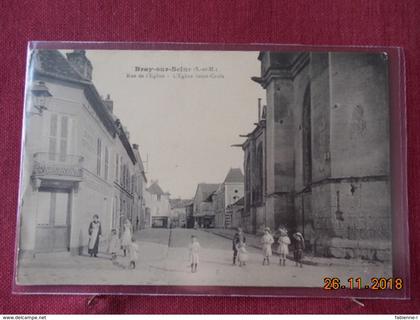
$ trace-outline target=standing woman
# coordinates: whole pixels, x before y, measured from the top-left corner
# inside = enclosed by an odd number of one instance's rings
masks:
[[[131,244],[132,234],[132,227],[130,221],[127,219],[126,219],[123,226],[123,232],[121,240],[121,244],[123,251],[125,257],[127,255],[127,251],[129,248]]]
[[[91,223],[90,221],[88,232],[89,236],[88,253],[90,254],[91,258],[92,256],[97,257],[98,250],[99,244],[99,239],[102,234],[101,228],[101,224],[99,220],[99,217],[96,213],[93,217],[93,221]]]

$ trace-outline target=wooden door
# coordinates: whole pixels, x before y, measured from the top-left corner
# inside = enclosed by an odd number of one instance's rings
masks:
[[[36,233],[36,239],[35,250],[38,252],[68,251],[70,244],[70,225],[69,221],[70,203],[70,193],[67,191],[54,191],[47,190],[38,192],[37,218]]]

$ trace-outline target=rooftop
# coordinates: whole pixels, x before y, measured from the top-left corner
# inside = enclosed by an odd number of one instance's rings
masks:
[[[37,69],[50,75],[59,77],[60,78],[65,78],[69,80],[78,81],[90,81],[83,77],[71,66],[66,58],[59,51],[55,50],[49,50],[43,49],[34,51],[34,55],[35,63]]]
[[[177,198],[179,199],[172,199],[168,200],[170,201],[171,208],[184,208],[189,205],[192,201],[191,199],[183,199]]]
[[[224,181],[224,183],[243,183],[244,181],[244,176],[240,168],[231,168],[228,173]]]
[[[159,195],[164,195],[165,193],[161,188],[158,183],[158,182],[155,181],[146,189],[149,193]]]
[[[216,191],[219,186],[219,184],[201,183],[199,183],[197,189],[197,193],[200,192],[201,192],[202,196],[202,199],[205,200],[214,192]]]

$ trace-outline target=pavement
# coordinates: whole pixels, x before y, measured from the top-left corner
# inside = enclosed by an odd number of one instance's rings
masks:
[[[390,267],[379,263],[368,263],[363,261],[344,265],[326,264],[306,265],[301,268],[295,266],[294,262],[288,261],[284,267],[279,265],[277,257],[273,257],[270,266],[262,266],[262,255],[260,249],[252,245],[248,245],[249,260],[246,266],[242,267],[232,264],[232,244],[229,238],[215,234],[216,230],[172,229],[146,229],[136,233],[137,243],[139,247],[139,257],[134,270],[128,268],[128,258],[119,254],[116,265],[111,262],[110,255],[105,252],[105,244],[101,247],[97,258],[91,257],[87,255],[73,256],[68,253],[49,253],[20,259],[17,276],[18,283],[22,285],[29,284],[64,284],[98,285],[102,284],[119,285],[164,285],[213,286],[312,287],[322,287],[324,277],[338,277],[344,281],[350,277],[361,277],[365,279],[375,276],[391,277],[392,273]],[[191,235],[196,235],[201,246],[198,273],[191,273],[190,267],[188,246],[190,242]],[[246,242],[252,242],[251,237]]]

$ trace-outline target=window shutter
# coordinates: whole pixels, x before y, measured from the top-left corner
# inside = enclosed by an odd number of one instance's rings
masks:
[[[49,144],[49,159],[52,160],[56,160],[56,155],[57,149],[56,151],[57,139],[57,138],[58,116],[56,114],[52,114],[50,118],[50,125]]]
[[[62,118],[61,116],[61,125],[60,144],[59,157],[60,161],[64,162],[66,160],[67,150],[68,142],[67,144],[68,136],[68,118],[67,116],[63,116]]]

